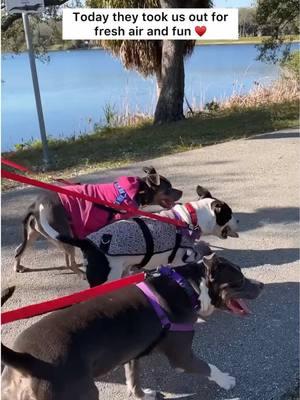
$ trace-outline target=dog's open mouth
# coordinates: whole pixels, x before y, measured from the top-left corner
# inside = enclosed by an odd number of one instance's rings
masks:
[[[168,209],[172,209],[170,208],[174,207],[175,203],[173,200],[168,199],[164,199],[160,201],[161,208],[162,207]]]
[[[243,316],[247,315],[251,313],[250,309],[249,309],[244,300],[235,298],[231,298],[226,301],[226,306],[232,313],[237,314]]]

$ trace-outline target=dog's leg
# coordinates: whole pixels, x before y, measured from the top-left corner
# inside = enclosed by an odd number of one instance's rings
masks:
[[[70,268],[70,263],[69,254],[66,252],[64,253],[65,257],[65,263],[67,268]]]
[[[161,349],[167,357],[172,367],[176,369],[178,372],[197,373],[218,384],[222,388],[228,390],[235,386],[235,378],[226,373],[224,373],[215,366],[207,363],[196,356],[192,350],[192,346],[193,332],[171,332],[166,339],[162,342]]]
[[[157,393],[156,392],[149,389],[147,389],[143,390],[141,387],[139,373],[139,364],[138,360],[131,360],[131,361],[125,364],[125,370],[126,382],[127,388],[129,395],[133,395],[136,399],[141,400],[155,400],[156,398]]]
[[[31,224],[35,221],[31,220],[29,220],[24,227],[24,238],[22,243],[16,248],[15,253],[14,271],[17,272],[24,272],[28,270],[27,268],[22,265],[21,264],[21,259],[26,248],[31,244],[38,238],[39,234],[34,228]]]
[[[84,272],[79,269],[79,265],[76,263],[75,254],[75,249],[74,247],[69,245],[63,244],[60,242],[58,242],[59,247],[61,247],[65,254],[65,256],[66,266],[72,270],[73,272],[77,274],[84,279],[86,279],[86,276]]]

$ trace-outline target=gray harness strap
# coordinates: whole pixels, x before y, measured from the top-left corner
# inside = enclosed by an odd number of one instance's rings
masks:
[[[148,227],[144,221],[142,219],[138,218],[132,218],[138,225],[140,228],[143,234],[145,240],[146,246],[146,251],[145,255],[143,259],[139,265],[140,268],[143,268],[149,261],[152,257],[154,253],[154,243],[152,235]]]

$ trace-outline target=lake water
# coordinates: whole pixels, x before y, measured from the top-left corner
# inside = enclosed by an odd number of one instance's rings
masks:
[[[156,88],[154,79],[143,79],[138,73],[124,70],[120,62],[104,50],[81,50],[50,53],[50,60],[47,64],[37,61],[37,67],[47,134],[57,137],[64,137],[91,131],[95,123],[103,123],[104,109],[107,105],[122,113],[127,111],[153,113],[156,101]],[[220,99],[233,93],[235,89],[243,93],[248,92],[255,82],[270,82],[279,75],[278,67],[256,61],[257,51],[254,45],[214,45],[212,46],[197,46],[192,56],[185,61],[186,87],[186,97],[193,106],[203,104],[215,98]],[[34,139],[39,139],[39,130],[29,64],[28,55],[24,53],[18,56],[2,55],[2,151],[12,149],[14,144]]]

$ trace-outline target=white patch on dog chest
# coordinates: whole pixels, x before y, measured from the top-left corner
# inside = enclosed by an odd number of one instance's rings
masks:
[[[155,400],[157,397],[157,392],[150,389],[143,389],[144,394],[143,399],[144,400]]]
[[[204,317],[209,315],[214,311],[214,307],[211,302],[211,299],[208,292],[208,288],[207,286],[204,278],[201,279],[200,288],[200,294],[199,298],[201,306],[200,311],[199,313]]]

